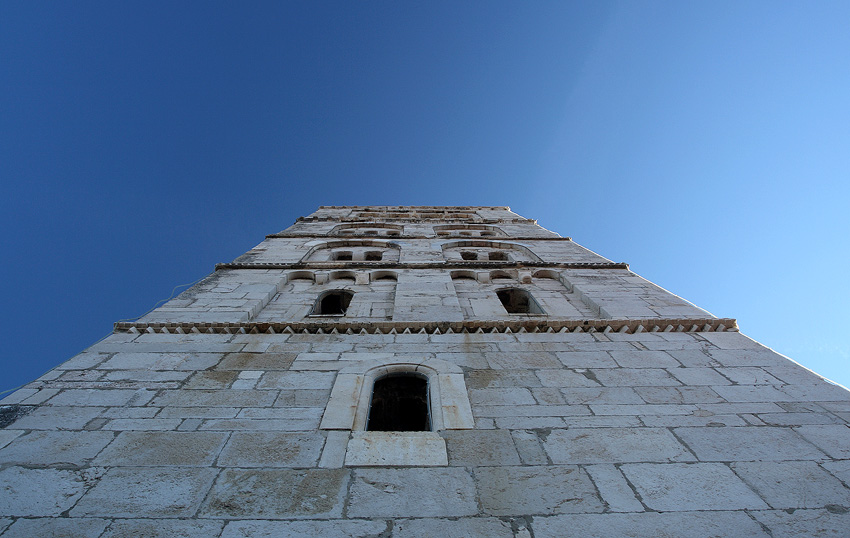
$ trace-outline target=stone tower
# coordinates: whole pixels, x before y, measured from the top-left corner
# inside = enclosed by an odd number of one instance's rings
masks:
[[[0,537],[54,536],[95,537],[160,536],[235,537],[354,536],[408,537],[847,536],[850,532],[850,393],[739,333],[734,319],[719,319],[612,262],[502,207],[323,207],[230,263],[218,265],[210,277],[134,323],[116,323],[114,334],[3,400],[0,436]]]

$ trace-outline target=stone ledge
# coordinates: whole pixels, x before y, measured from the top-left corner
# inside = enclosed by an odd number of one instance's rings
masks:
[[[562,263],[552,262],[535,262],[523,263],[477,261],[461,262],[427,262],[409,263],[387,262],[307,262],[285,263],[266,262],[258,263],[220,263],[215,265],[215,270],[238,269],[344,269],[361,267],[366,268],[416,269],[442,269],[446,270],[476,268],[526,268],[530,269],[541,268],[580,269],[629,269],[629,264],[612,262],[599,263],[589,262]]]
[[[644,332],[738,332],[737,320],[729,318],[650,318],[624,320],[602,319],[551,320],[543,319],[515,320],[471,320],[451,322],[431,322],[411,321],[407,322],[375,321],[312,320],[305,322],[243,322],[239,323],[207,322],[119,322],[114,324],[114,333],[153,333],[182,334],[193,333],[224,334],[392,334],[513,333],[621,333],[632,334]]]

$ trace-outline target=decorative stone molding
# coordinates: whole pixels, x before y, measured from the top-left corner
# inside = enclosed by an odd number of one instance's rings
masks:
[[[618,333],[633,334],[645,332],[738,332],[737,320],[729,318],[646,318],[625,320],[603,319],[550,320],[546,319],[520,320],[470,320],[451,322],[421,322],[413,321],[403,322],[381,321],[348,322],[340,320],[311,320],[303,322],[285,323],[244,322],[239,323],[185,322],[118,322],[114,324],[114,333],[151,333],[184,334],[189,333],[234,334],[401,334],[505,333]]]
[[[468,262],[457,261],[445,262],[423,262],[415,263],[348,261],[344,264],[346,268],[356,268],[360,267],[369,268],[420,269],[452,269],[472,267],[481,268],[524,268],[595,269],[629,269],[629,264],[612,262],[600,263],[582,262],[568,263],[546,262],[493,262],[477,260]],[[242,269],[322,269],[337,269],[341,266],[340,262],[313,262],[283,263],[265,262],[257,263],[233,262],[216,264],[215,270]]]

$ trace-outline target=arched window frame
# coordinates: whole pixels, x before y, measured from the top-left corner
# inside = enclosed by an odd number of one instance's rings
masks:
[[[455,364],[436,359],[427,359],[417,362],[363,361],[342,369],[337,376],[320,428],[327,430],[342,430],[365,431],[375,380],[393,374],[410,374],[419,375],[427,379],[431,417],[431,431],[462,429],[474,429],[474,421],[462,369]]]
[[[316,317],[341,317],[345,315],[355,294],[352,291],[344,289],[333,289],[322,292],[316,299],[309,315]],[[347,296],[348,300],[341,309],[343,313],[336,313],[330,314],[322,312],[321,305],[325,298],[333,294],[338,294],[343,296]]]

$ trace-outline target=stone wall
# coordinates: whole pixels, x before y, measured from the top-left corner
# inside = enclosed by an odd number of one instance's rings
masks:
[[[504,311],[478,311],[462,301],[493,294],[490,267],[471,266],[476,278],[452,283],[450,268],[398,267],[396,282],[369,278],[374,268],[352,267],[366,276],[352,284],[392,305],[390,313],[359,309],[353,317],[378,330],[330,330],[334,322],[304,319],[312,288],[332,281],[287,280],[293,271],[329,272],[327,268],[223,268],[189,292],[137,323],[118,325],[114,334],[4,399],[0,411],[0,537],[54,536],[95,537],[159,536],[236,537],[301,536],[462,537],[845,536],[850,528],[850,393],[739,333],[719,327],[715,318],[623,268],[557,268],[559,280],[547,279],[544,301],[551,315],[533,322],[558,328],[557,319],[575,319],[571,330],[506,331]],[[364,431],[362,416],[369,403],[369,378],[409,368],[428,373],[433,413],[440,412],[437,431],[391,434]],[[458,331],[410,330],[419,321],[450,322]],[[265,323],[290,319],[304,329],[284,331]],[[370,290],[374,284],[396,288],[390,299],[387,290]],[[605,316],[622,320],[602,329]],[[511,266],[519,283],[525,268]],[[176,322],[163,332],[162,320]],[[682,325],[690,316],[701,324]]]

